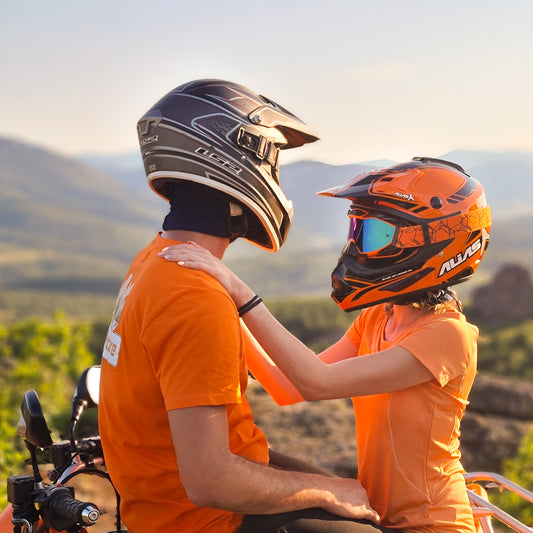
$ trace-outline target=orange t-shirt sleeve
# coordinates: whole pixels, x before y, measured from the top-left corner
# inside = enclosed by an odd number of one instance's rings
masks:
[[[373,307],[363,309],[346,331],[345,336],[359,349],[361,345],[365,331],[368,327],[372,327],[380,312],[381,306],[375,306]]]
[[[475,346],[476,339],[466,323],[457,319],[442,317],[422,326],[404,339],[398,343],[415,357],[431,372],[435,379],[441,386],[445,386],[451,380],[465,373],[476,353]]]
[[[208,286],[205,290],[197,288],[172,300],[144,332],[143,341],[151,359],[155,374],[158,380],[167,410],[196,406],[229,404],[241,402],[240,373],[241,369],[242,339],[239,321],[234,305],[229,296],[220,290]]]

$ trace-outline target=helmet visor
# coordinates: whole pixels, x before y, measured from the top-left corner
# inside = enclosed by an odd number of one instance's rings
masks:
[[[350,241],[354,242],[360,253],[369,253],[376,252],[386,247],[392,243],[396,229],[394,225],[376,218],[366,218],[350,217],[350,224],[348,237]]]

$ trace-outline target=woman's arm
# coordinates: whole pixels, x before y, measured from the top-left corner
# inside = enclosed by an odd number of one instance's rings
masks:
[[[304,399],[297,389],[280,369],[276,365],[251,333],[242,319],[241,321],[242,327],[244,331],[245,347],[248,368],[253,375],[261,384],[278,405],[289,405],[303,401]],[[357,354],[357,349],[347,337],[343,336],[339,341],[322,352],[318,356],[323,362],[329,364],[358,355]]]
[[[345,359],[356,357],[358,354],[358,349],[345,334],[343,337],[318,355],[319,359],[325,363],[329,364],[338,362]]]
[[[241,320],[242,327],[244,331],[245,349],[248,367],[250,371],[253,375],[261,384],[279,406],[289,405],[303,401],[304,399],[297,389],[281,370],[280,370],[253,336],[247,327],[243,320]],[[319,354],[318,357],[325,363],[331,364],[357,355],[357,349],[347,337],[343,336],[340,340]]]
[[[331,364],[326,364],[301,342],[282,326],[268,310],[264,304],[259,304],[244,314],[243,319],[255,338],[270,357],[296,387],[305,400],[333,399],[375,394],[399,390],[432,380],[434,375],[409,352],[402,347],[396,346],[377,353],[353,358],[356,349],[345,337],[323,355],[325,362],[338,361]],[[181,266],[203,271],[218,279],[227,290],[237,306],[241,307],[254,296],[253,291],[218,259],[204,249],[193,243],[166,247],[160,254],[166,259],[175,261]],[[344,354],[344,348],[350,352]]]
[[[314,353],[289,332],[274,318],[262,303],[244,315],[246,324],[257,340],[306,400],[334,399],[377,394],[405,389],[434,379],[430,371],[407,350],[399,346],[395,346],[377,353],[355,357],[349,357],[355,353],[354,347],[346,337],[340,340],[331,351],[322,354],[326,362],[316,357]],[[347,352],[349,358],[344,358],[343,349]],[[333,357],[336,362],[328,363]]]
[[[304,399],[296,388],[276,365],[256,340],[243,322],[245,349],[247,364],[248,368],[252,374],[261,384],[278,405],[289,405],[303,401]]]

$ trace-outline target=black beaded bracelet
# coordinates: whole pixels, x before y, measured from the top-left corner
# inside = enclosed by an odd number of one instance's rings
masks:
[[[241,317],[246,313],[262,302],[262,298],[255,294],[249,301],[238,308],[238,312],[240,318]]]

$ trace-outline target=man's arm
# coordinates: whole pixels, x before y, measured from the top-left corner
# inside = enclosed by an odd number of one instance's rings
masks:
[[[172,436],[179,466],[180,477],[190,500],[196,505],[217,508],[245,514],[271,514],[315,507],[319,507],[340,516],[378,521],[378,515],[370,508],[365,491],[355,479],[335,478],[312,474],[280,470],[253,462],[232,453],[229,446],[226,406],[201,406],[173,410],[168,413]]]
[[[293,471],[317,474],[329,477],[338,477],[331,472],[316,465],[295,457],[279,453],[269,448],[269,463],[270,467]]]

